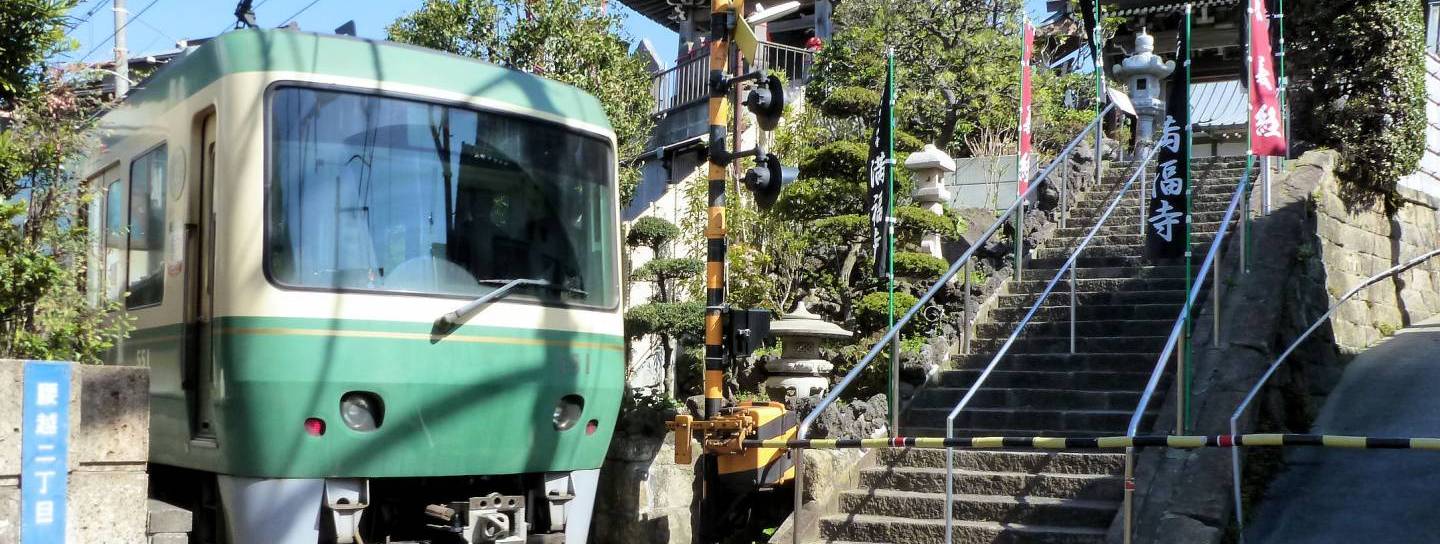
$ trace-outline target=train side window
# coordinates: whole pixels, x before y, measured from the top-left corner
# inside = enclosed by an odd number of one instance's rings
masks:
[[[164,227],[165,221],[167,154],[166,146],[162,145],[132,160],[130,172],[128,236],[128,292],[125,305],[129,309],[157,305],[162,301],[164,274]]]
[[[120,180],[110,181],[106,189],[104,197],[103,259],[103,282],[106,301],[119,301],[125,292],[125,253],[127,244],[126,237],[127,223],[124,185]]]

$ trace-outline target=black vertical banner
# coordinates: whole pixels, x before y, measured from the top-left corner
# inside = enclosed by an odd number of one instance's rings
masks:
[[[888,193],[888,182],[887,175],[890,170],[887,166],[892,159],[888,143],[891,139],[892,119],[893,114],[890,76],[887,72],[887,79],[877,115],[876,126],[870,147],[867,164],[868,172],[868,195],[872,233],[872,253],[875,257],[875,276],[883,278],[888,276],[888,269],[890,245],[888,241],[892,234],[893,222],[888,219],[892,216],[891,203]]]
[[[1156,145],[1160,146],[1155,163],[1155,176],[1150,186],[1145,243],[1145,256],[1155,258],[1173,258],[1183,256],[1188,240],[1189,215],[1186,194],[1190,187],[1189,172],[1190,150],[1188,134],[1189,120],[1189,89],[1188,74],[1190,57],[1187,34],[1183,29],[1178,34],[1176,69],[1171,79],[1166,105],[1166,113]]]
[[[1096,18],[1095,4],[1096,0],[1080,0],[1079,3],[1084,22],[1086,35],[1088,42],[1092,44],[1097,43],[1095,36],[1097,23]]]

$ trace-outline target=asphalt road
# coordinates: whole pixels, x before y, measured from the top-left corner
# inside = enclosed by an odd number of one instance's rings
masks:
[[[1401,450],[1350,450],[1303,448],[1290,453],[1287,468],[1272,484],[1245,533],[1247,543],[1440,543],[1440,452]],[[1320,412],[1313,433],[1402,437],[1440,437],[1440,319],[1432,319],[1402,330],[1394,337],[1362,353],[1347,368],[1338,386]]]

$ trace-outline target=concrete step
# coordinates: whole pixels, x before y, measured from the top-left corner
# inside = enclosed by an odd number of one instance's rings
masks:
[[[860,515],[835,515],[821,519],[821,537],[827,540],[859,540],[911,544],[941,543],[946,541],[944,520]],[[1105,541],[1105,530],[1080,527],[1055,527],[973,521],[954,521],[953,526],[953,544],[1099,544]]]
[[[1182,265],[1159,266],[1120,267],[1076,268],[1076,277],[1084,279],[1109,278],[1184,278],[1186,268]],[[1022,272],[1021,280],[1047,280],[1054,276],[1054,269],[1036,269],[1032,267],[1026,267]]]
[[[1193,209],[1224,209],[1233,197],[1235,186],[1212,186],[1203,188],[1191,194],[1191,202]],[[1105,209],[1117,199],[1113,191],[1092,191],[1081,195],[1070,209],[1071,217],[1076,217],[1073,213],[1080,210]],[[1125,195],[1119,199],[1121,203],[1115,213],[1128,209],[1134,212],[1139,205],[1138,186],[1127,190]],[[1145,201],[1152,199],[1147,187]]]
[[[1093,226],[1095,221],[1104,211],[1103,207],[1072,210],[1067,222],[1067,228],[1078,226],[1087,228]],[[1134,208],[1128,208],[1123,210],[1116,210],[1106,221],[1105,225],[1135,225],[1140,222],[1140,216],[1136,214]],[[1191,216],[1194,223],[1218,222],[1223,218],[1226,209],[1217,207],[1216,209],[1201,209],[1193,210]],[[1242,215],[1238,210],[1236,216]]]
[[[1069,389],[1010,388],[983,388],[977,391],[967,408],[996,408],[1066,410],[1133,410],[1138,403],[1140,391],[1128,391]],[[923,389],[910,403],[911,410],[926,409],[951,409],[968,390],[964,388],[933,387]],[[925,421],[915,420],[916,424],[925,425]]]
[[[1098,232],[1096,236],[1116,234],[1140,234],[1140,226],[1133,216],[1127,220],[1124,216],[1114,217],[1105,223]],[[1054,235],[1056,239],[1079,239],[1084,237],[1093,225],[1093,221],[1082,224],[1075,222],[1068,222],[1066,227],[1057,229]],[[1211,234],[1217,232],[1220,222],[1216,220],[1211,222],[1195,222],[1191,224],[1191,234]]]
[[[1144,236],[1136,232],[1124,232],[1118,230],[1105,234],[1097,234],[1086,248],[1114,246],[1137,246],[1144,243]],[[1083,240],[1086,233],[1073,236],[1058,236],[1047,242],[1046,247],[1069,248],[1073,249]],[[1206,242],[1213,240],[1214,232],[1207,232],[1203,233],[1192,233],[1192,242]]]
[[[1098,245],[1093,243],[1086,247],[1080,255],[1080,259],[1095,258],[1124,257],[1140,257],[1144,255],[1144,246],[1138,243],[1132,244],[1104,244]],[[1051,245],[1036,249],[1032,255],[1034,261],[1054,262],[1059,263],[1052,267],[1057,270],[1075,250],[1073,243],[1065,245]],[[1201,257],[1195,259],[1196,266],[1209,248],[1209,240],[1214,238],[1209,238],[1205,240],[1192,240],[1192,249],[1195,255]]]
[[[953,452],[954,468],[975,471],[1013,472],[1034,474],[1047,473],[1090,475],[1118,475],[1123,473],[1124,455],[1115,453],[1084,453],[1041,451],[995,450],[974,450],[958,449]],[[880,466],[918,468],[945,468],[946,450],[911,448],[907,449],[893,448],[877,450],[877,461]]]
[[[1119,267],[1162,266],[1184,266],[1184,257],[1166,258],[1154,258],[1144,257],[1137,253],[1127,256],[1096,256],[1091,252],[1087,251],[1076,260],[1076,266],[1082,268]],[[1027,259],[1023,266],[1028,269],[1050,270],[1049,274],[1053,276],[1055,270],[1064,264],[1068,258],[1068,253],[1064,256]],[[1200,244],[1193,258],[1194,264],[1197,268],[1209,249],[1209,244]]]
[[[1111,429],[1063,430],[986,429],[966,428],[956,427],[954,436],[963,437],[1032,437],[1036,436],[1047,437],[1084,438],[1123,436],[1124,432]],[[902,420],[901,425],[902,431],[905,436],[925,437],[946,437],[946,429],[942,427],[931,427],[908,424]]]
[[[1133,414],[1134,403],[1119,409],[1096,410],[1063,408],[1051,409],[1012,406],[989,408],[968,406],[955,418],[955,426],[976,429],[1010,429],[1024,431],[1037,431],[1110,430],[1115,433],[1123,434]],[[949,406],[938,408],[913,407],[906,412],[904,422],[921,427],[944,427],[948,415],[961,398],[961,394],[955,394]],[[1154,419],[1154,415],[1150,414],[1142,420],[1142,425]],[[963,394],[963,389],[956,388],[952,391]]]
[[[1155,364],[1158,355],[1143,353],[1081,353],[1020,354],[1016,353],[1008,354],[1002,362],[1003,369],[1013,371],[1078,371],[1101,372],[1150,372]],[[971,369],[982,368],[993,359],[993,353],[974,353],[976,354],[956,356],[953,363],[957,369]]]
[[[1093,299],[1087,303],[1077,302],[1076,318],[1080,320],[1118,320],[1131,319],[1154,320],[1174,320],[1178,318],[1182,300],[1177,296],[1173,302],[1141,304],[1110,304],[1096,303]],[[1033,319],[1058,321],[1070,319],[1068,293],[1061,295],[1053,295],[1038,309]],[[992,309],[989,315],[991,320],[1014,322],[1022,317],[1028,310],[1030,306],[1013,305]]]
[[[1115,331],[1111,334],[1138,334],[1134,336],[1077,336],[1074,340],[1075,351],[1098,352],[1109,352],[1156,353],[1160,352],[1167,338],[1163,336],[1137,336],[1148,332],[1152,334],[1168,333],[1168,329],[1154,331]],[[1069,352],[1072,344],[1069,336],[1035,336],[1022,333],[1010,347],[1009,352],[1016,353],[1048,353]],[[972,350],[987,352],[998,352],[1007,340],[1007,337],[990,337],[978,336],[969,344]]]
[[[1081,336],[1144,334],[1156,334],[1152,331],[1168,331],[1174,321],[1165,319],[1145,320],[1111,319],[1101,320],[1088,320],[1081,318],[1074,321],[1074,330],[1078,340]],[[1069,337],[1071,325],[1067,314],[1059,320],[1033,320],[1027,324],[1021,336]],[[1011,334],[1018,324],[1018,320],[995,320],[977,325],[975,330],[976,338],[1003,338]],[[1059,296],[1061,301],[1068,300],[1068,293],[1062,292],[1051,296]],[[1079,306],[1076,311],[1079,315]]]
[[[1122,481],[1119,474],[1077,474],[974,471],[957,469],[954,473],[954,493],[989,495],[1022,495],[1056,498],[1071,498],[1097,500],[1115,500],[1123,496]],[[888,489],[900,491],[944,493],[947,473],[944,468],[872,467],[861,471],[861,487],[865,489]]]
[[[1001,366],[991,373],[984,384],[985,388],[1018,388],[1075,389],[1141,391],[1148,380],[1151,369],[1129,372],[1116,371],[1112,372],[1104,372],[1077,370],[1051,371],[1009,370]],[[939,380],[939,387],[969,387],[980,373],[980,369],[942,370]]]
[[[1077,271],[1075,275],[1075,287],[1078,292],[1111,292],[1116,291],[1181,290],[1185,288],[1185,277],[1159,278],[1086,278]],[[1005,288],[1007,293],[1041,293],[1059,270],[1052,271],[1051,278],[1007,282]],[[1055,284],[1052,296],[1056,294],[1068,294],[1071,283],[1068,269]]]
[[[1043,525],[1062,527],[1084,527],[1102,529],[1108,527],[1120,505],[1120,502],[1079,499],[1064,499],[1028,496],[1023,497],[988,495],[957,494],[952,497],[952,519]],[[924,519],[944,519],[945,494],[881,489],[877,490],[853,490],[842,493],[840,503],[841,510],[847,514],[919,518]]]
[[[1076,293],[1076,305],[1098,304],[1103,305],[1132,304],[1183,304],[1186,294],[1183,289],[1165,290],[1102,292],[1080,291]],[[1038,297],[1038,293],[1025,293],[1023,294],[1002,294],[997,297],[997,308],[1011,308],[1020,307],[1028,309]],[[1068,290],[1062,294],[1054,292],[1046,300],[1043,306],[1064,305],[1068,308],[1069,296]]]

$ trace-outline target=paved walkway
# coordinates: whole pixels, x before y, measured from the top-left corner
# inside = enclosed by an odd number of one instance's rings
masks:
[[[1440,452],[1400,450],[1346,450],[1307,448],[1289,454],[1289,465],[1271,487],[1246,532],[1246,543],[1338,543],[1387,544],[1440,542]],[[1402,330],[1394,337],[1363,353],[1351,363],[1318,417],[1313,432],[1328,434],[1409,437],[1440,437],[1440,319],[1432,319]]]

